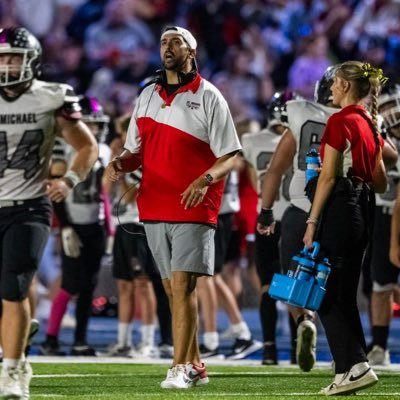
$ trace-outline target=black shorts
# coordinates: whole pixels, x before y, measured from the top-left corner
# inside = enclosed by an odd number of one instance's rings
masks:
[[[101,223],[79,225],[75,224],[71,225],[78,235],[82,243],[81,252],[80,256],[76,258],[69,257],[62,253],[62,280],[61,287],[73,295],[80,293],[85,290],[93,290],[97,282],[98,273],[100,269],[102,256],[105,254],[105,228]]]
[[[281,223],[277,220],[275,227],[275,231],[273,235],[267,236],[261,235],[256,231],[255,250],[255,263],[260,282],[262,286],[270,284],[274,273],[279,273],[281,270],[280,264],[279,245],[281,234]]]
[[[285,211],[281,220],[281,229],[280,252],[281,267],[283,272],[287,273],[288,269],[290,268],[292,257],[300,252],[304,247],[303,239],[306,228],[306,222],[308,215],[305,211],[291,204]]]
[[[0,297],[7,300],[14,301],[18,301],[27,297],[27,293],[33,276],[38,267],[40,261],[50,232],[51,205],[47,197],[37,199],[27,200],[18,205],[0,208],[0,264],[1,268]]]
[[[391,264],[389,257],[390,236],[391,222],[392,216],[386,212],[387,207],[375,206],[375,212],[374,227],[372,235],[371,266],[371,274],[372,280],[380,285],[396,284],[400,271],[400,270]]]
[[[215,233],[215,268],[214,273],[216,274],[221,272],[224,264],[233,258],[232,254],[234,253],[233,249],[239,245],[238,241],[236,242],[236,246],[233,244],[235,238],[239,241],[239,236],[234,236],[232,231],[233,225],[233,213],[228,213],[224,214],[220,214],[218,217],[217,226]]]
[[[130,281],[139,276],[149,276],[151,280],[155,275],[159,275],[158,271],[146,238],[144,227],[134,223],[130,223],[117,226],[114,240],[113,253],[113,275],[115,279]]]

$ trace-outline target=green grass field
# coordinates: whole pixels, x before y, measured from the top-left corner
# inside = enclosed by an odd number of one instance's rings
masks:
[[[328,368],[317,368],[309,373],[303,373],[293,367],[231,366],[212,365],[208,367],[210,383],[204,386],[183,390],[168,390],[160,388],[159,383],[165,378],[167,365],[121,364],[96,364],[92,363],[72,364],[55,364],[33,363],[34,377],[31,384],[31,399],[99,399],[103,400],[134,399],[150,398],[155,399],[244,399],[258,398],[267,399],[321,399],[325,397],[317,394],[319,390],[330,383],[332,379],[332,375]],[[379,383],[373,387],[357,394],[356,400],[367,399],[400,399],[400,372],[378,371]]]

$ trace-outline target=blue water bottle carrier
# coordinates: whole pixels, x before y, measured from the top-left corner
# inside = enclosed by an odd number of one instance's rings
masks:
[[[318,260],[318,254],[320,247],[319,242],[313,242],[313,246],[310,251],[305,247],[296,255],[292,257],[292,267],[286,275],[279,274],[275,273],[272,280],[269,290],[269,295],[273,298],[284,302],[291,305],[315,311],[319,309],[326,292],[326,283],[331,270],[331,266],[326,258]]]

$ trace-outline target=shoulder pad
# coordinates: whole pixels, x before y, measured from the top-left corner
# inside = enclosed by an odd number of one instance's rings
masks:
[[[69,120],[78,120],[82,118],[81,112],[81,108],[79,104],[79,99],[72,87],[66,84],[60,84],[60,87],[63,93],[64,99],[63,97],[64,102],[62,106],[57,110],[57,114]]]

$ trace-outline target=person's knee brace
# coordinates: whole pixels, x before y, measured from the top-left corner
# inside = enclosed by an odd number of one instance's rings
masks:
[[[23,300],[27,298],[29,290],[35,271],[27,271],[20,274],[8,274],[5,278],[2,285],[1,293],[1,297],[3,300],[10,301],[18,302]]]

